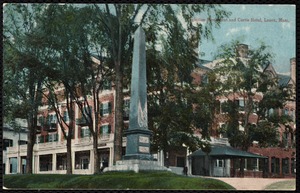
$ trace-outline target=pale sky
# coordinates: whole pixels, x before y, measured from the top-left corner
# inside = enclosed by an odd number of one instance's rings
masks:
[[[262,41],[271,46],[271,50],[275,55],[273,65],[277,72],[284,73],[289,73],[290,67],[290,58],[295,57],[296,55],[296,35],[295,26],[296,28],[295,19],[295,5],[228,5],[224,5],[221,6],[233,14],[229,17],[232,21],[224,21],[219,29],[213,29],[213,33],[215,40],[215,42],[203,40],[200,46],[200,51],[205,53],[205,56],[202,56],[201,59],[212,60],[217,49],[221,44],[228,43],[232,40],[237,38],[241,38],[243,39],[242,43],[248,44],[250,47],[254,48],[259,46],[258,41]],[[280,22],[278,18],[282,18],[287,22]],[[206,18],[203,15],[201,19]],[[262,22],[259,22],[260,18]]]

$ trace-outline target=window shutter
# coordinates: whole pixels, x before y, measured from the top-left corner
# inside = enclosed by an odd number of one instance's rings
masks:
[[[101,102],[100,107],[100,115],[103,116],[103,104]]]
[[[48,115],[46,119],[46,124],[44,125],[49,125],[50,123],[50,116]]]
[[[111,132],[111,125],[108,125],[108,134],[112,133]]]
[[[40,117],[39,118],[39,122],[42,126],[44,123],[44,121],[42,116]]]
[[[58,141],[58,134],[57,132],[54,136],[54,141]]]
[[[111,112],[111,108],[112,110],[111,106],[111,102],[108,102],[108,109],[109,115]]]
[[[69,120],[68,111],[64,111],[64,119],[67,123]]]
[[[80,136],[82,139],[84,135],[84,131],[81,127],[80,132]]]

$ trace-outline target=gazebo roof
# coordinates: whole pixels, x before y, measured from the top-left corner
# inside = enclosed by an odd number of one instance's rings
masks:
[[[212,145],[211,148],[211,152],[207,155],[209,156],[217,158],[224,158],[222,159],[231,158],[268,158],[263,156],[248,152],[236,149],[230,146],[224,145]],[[198,157],[205,156],[206,154],[206,153],[199,149],[188,156],[191,157]]]

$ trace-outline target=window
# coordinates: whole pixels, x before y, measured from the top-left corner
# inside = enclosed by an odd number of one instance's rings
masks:
[[[244,111],[244,104],[245,106],[244,101],[243,99],[239,99],[239,109],[240,111]]]
[[[226,113],[226,107],[227,103],[224,101],[219,101],[221,102],[220,105],[220,113]]]
[[[79,152],[75,152],[75,169],[89,169],[89,164],[90,158],[89,160],[90,155],[90,151],[81,151]]]
[[[291,173],[294,174],[296,173],[296,161],[293,157],[291,160]]]
[[[38,136],[37,137],[37,143],[44,143],[44,136],[42,135]]]
[[[69,116],[68,111],[64,111],[63,118],[65,122],[69,122]]]
[[[102,103],[100,107],[100,115],[102,116],[107,115],[111,113],[111,103],[109,102],[105,102],[107,103]]]
[[[208,84],[208,77],[205,73],[203,76],[202,74],[201,80],[203,84]]]
[[[90,124],[92,120],[92,107],[90,106],[87,106],[83,107],[83,108],[79,110],[79,118],[76,119],[76,123],[77,125],[86,126]]]
[[[269,116],[274,114],[274,109],[272,108],[268,110],[270,111],[268,112],[269,114]]]
[[[79,169],[89,169],[89,158],[87,157],[83,157],[85,158],[81,158],[80,161],[81,168]]]
[[[103,135],[110,134],[111,130],[111,126],[109,125],[104,125],[100,127],[100,134]]]
[[[51,123],[57,123],[57,116],[54,114],[52,114],[51,117]]]
[[[3,139],[4,147],[3,149],[6,150],[8,146],[9,147],[12,147],[13,145],[13,140],[9,139]]]
[[[289,174],[289,158],[286,158],[282,159],[282,173],[285,174]]]
[[[48,134],[47,137],[48,138],[47,141],[50,142],[54,142],[58,141],[58,133],[54,133],[52,134]]]
[[[291,117],[294,122],[295,120],[295,110],[293,108],[291,111]]]
[[[63,154],[63,153],[61,154],[57,154],[57,170],[66,170],[67,168],[67,154]]]
[[[279,174],[280,170],[279,172],[279,158],[272,157],[271,162],[271,173],[272,173],[275,174],[273,173]]]
[[[90,106],[87,107],[87,106],[83,108],[83,114],[88,118],[92,113],[92,107]]]
[[[247,168],[246,166],[247,170],[256,170],[257,172],[258,168],[258,159],[254,158],[248,158],[247,161]]]
[[[228,137],[226,128],[226,124],[224,123],[220,123],[220,127],[219,130],[220,134],[220,138],[227,138]]]
[[[37,125],[39,126],[44,125],[44,117],[42,116],[41,115],[38,119],[38,124]]]
[[[257,100],[256,102],[255,100],[253,103],[253,112],[256,113],[257,113],[259,109],[258,104]]]
[[[40,155],[39,157],[40,167],[40,171],[52,171],[52,154],[48,154],[50,155]]]
[[[23,140],[19,140],[19,145],[23,145],[27,144],[27,141]]]
[[[103,86],[103,90],[110,90],[111,88],[111,81],[106,79],[105,81],[104,79]]]
[[[82,127],[81,130],[80,136],[81,138],[90,137],[91,135],[90,131],[88,127]]]
[[[215,167],[224,167],[224,162],[223,164],[224,160],[221,160],[217,159],[215,163]]]

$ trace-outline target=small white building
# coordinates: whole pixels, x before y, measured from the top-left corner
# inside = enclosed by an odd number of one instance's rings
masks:
[[[26,157],[22,157],[21,155],[22,147],[26,146],[27,142],[27,124],[26,120],[22,119],[16,119],[15,122],[19,129],[13,127],[9,125],[4,124],[3,127],[3,162],[4,174],[7,173],[24,173],[26,164]],[[16,156],[14,157],[8,157],[7,154],[8,149],[15,149],[16,151]]]

